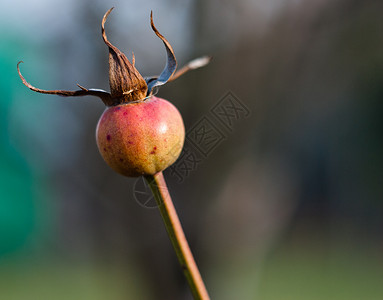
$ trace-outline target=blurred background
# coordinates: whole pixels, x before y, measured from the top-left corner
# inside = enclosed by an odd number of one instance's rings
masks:
[[[112,6],[116,7],[105,24],[109,39],[130,58],[134,50],[137,69],[145,76],[160,73],[165,63],[165,51],[161,42],[149,28],[149,14],[152,9],[157,28],[172,44],[180,66],[195,57],[207,54],[215,57],[208,67],[191,72],[161,88],[158,95],[173,102],[183,114],[187,131],[206,117],[219,129],[224,138],[209,155],[179,179],[168,169],[165,174],[185,231],[212,299],[306,300],[325,299],[382,299],[383,295],[383,116],[383,1],[275,0],[96,1],[15,0],[0,2],[0,85],[1,89],[0,106],[0,298],[5,300],[64,299],[192,299],[157,210],[143,207],[134,196],[136,180],[116,175],[103,161],[95,144],[95,127],[105,105],[95,97],[69,98],[34,93],[22,85],[16,71],[16,63],[22,59],[21,72],[31,84],[44,89],[76,89],[75,84],[108,90],[108,51],[101,38],[100,25],[103,14]],[[248,116],[240,115],[228,129],[213,115],[212,110],[230,92],[249,112]]]

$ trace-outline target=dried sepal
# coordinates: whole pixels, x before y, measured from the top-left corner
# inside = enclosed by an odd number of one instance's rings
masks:
[[[212,56],[204,56],[197,58],[189,62],[180,69],[175,72],[167,81],[168,82],[174,81],[175,80],[189,71],[197,69],[206,66],[212,60]],[[149,77],[145,77],[145,79],[148,85],[149,85],[151,81],[157,80],[158,76],[153,76]]]
[[[211,61],[212,57],[210,56],[206,56],[200,57],[191,61],[186,65],[176,72],[177,62],[175,57],[174,52],[170,44],[166,39],[157,29],[154,24],[153,19],[153,12],[151,12],[150,19],[152,28],[155,33],[163,42],[165,46],[167,53],[167,62],[164,69],[160,75],[156,76],[146,77],[145,79],[148,86],[148,95],[151,94],[153,88],[157,86],[163,85],[168,82],[173,81],[187,72],[195,69],[200,68],[206,65]]]
[[[148,88],[144,79],[134,66],[134,55],[132,60],[133,64],[129,62],[129,61],[123,52],[109,42],[106,35],[104,26],[107,18],[113,8],[111,8],[106,13],[103,18],[101,27],[103,40],[109,49],[109,79],[111,95],[115,103],[115,105],[139,100],[145,98],[147,93]]]
[[[99,89],[87,89],[79,85],[77,86],[79,86],[81,90],[72,91],[62,90],[45,90],[37,88],[28,83],[21,73],[19,67],[20,63],[23,63],[23,61],[19,61],[17,65],[17,67],[18,73],[24,85],[26,86],[33,91],[40,93],[47,94],[52,94],[62,96],[84,96],[89,95],[96,96],[102,99],[103,102],[107,105],[112,102],[112,100],[111,95],[107,92],[103,90]]]
[[[146,79],[146,81],[148,85],[148,95],[151,93],[153,88],[157,86],[159,86],[165,84],[174,73],[177,67],[177,64],[173,49],[172,48],[170,44],[166,39],[157,29],[154,24],[153,19],[153,12],[151,12],[150,19],[151,22],[151,26],[156,35],[162,40],[165,46],[167,54],[167,62],[164,69],[158,77],[150,77]]]
[[[212,56],[201,56],[203,57],[196,58],[189,62],[184,66],[176,72],[169,78],[168,82],[169,82],[173,81],[181,76],[187,72],[191,70],[194,70],[205,66],[212,60]]]

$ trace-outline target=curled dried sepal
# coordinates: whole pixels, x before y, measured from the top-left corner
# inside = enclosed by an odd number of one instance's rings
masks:
[[[173,49],[172,48],[170,44],[165,38],[156,28],[153,21],[153,13],[152,11],[150,16],[151,26],[156,35],[162,40],[165,46],[167,53],[167,62],[164,69],[158,77],[149,77],[146,81],[148,85],[148,95],[151,93],[153,88],[157,86],[164,85],[174,73],[177,67],[177,64]]]
[[[37,88],[28,83],[21,73],[19,67],[20,63],[23,63],[23,61],[19,61],[17,65],[17,67],[18,73],[24,85],[26,86],[33,91],[40,93],[47,94],[53,94],[63,96],[84,96],[89,95],[96,96],[102,99],[103,102],[107,105],[112,102],[112,100],[111,95],[107,92],[103,90],[99,89],[87,89],[79,85],[77,86],[79,86],[81,90],[72,91],[62,90],[45,90]]]
[[[113,7],[104,14],[101,27],[103,40],[109,49],[109,80],[112,99],[116,102],[115,105],[139,100],[146,97],[148,88],[144,79],[134,66],[134,55],[132,60],[133,64],[129,61],[123,52],[109,42],[106,35],[104,26],[108,16],[113,9]]]

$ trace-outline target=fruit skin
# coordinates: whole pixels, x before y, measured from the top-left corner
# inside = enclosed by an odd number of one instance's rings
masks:
[[[175,106],[166,100],[152,96],[144,101],[123,104],[107,108],[102,115],[97,125],[96,134],[97,145],[102,156],[108,165],[117,172],[128,177],[135,177],[143,175],[153,175],[165,169],[176,161],[181,152],[184,143],[185,135],[185,131],[183,121],[181,115]]]

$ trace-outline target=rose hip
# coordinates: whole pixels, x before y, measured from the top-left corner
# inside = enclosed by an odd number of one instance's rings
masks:
[[[113,8],[104,15],[101,28],[104,42],[109,47],[109,73],[110,93],[99,89],[88,89],[79,85],[80,89],[76,91],[56,90],[43,90],[30,85],[21,74],[19,67],[20,61],[17,66],[20,78],[27,87],[36,92],[64,96],[79,96],[92,95],[101,98],[107,108],[98,122],[96,135],[98,147],[102,156],[109,166],[117,172],[126,176],[152,175],[163,170],[175,162],[182,149],[185,136],[185,131],[181,115],[175,107],[166,100],[153,96],[153,89],[177,78],[190,70],[202,67],[210,61],[211,57],[202,57],[192,61],[175,73],[177,64],[173,49],[169,43],[158,31],[154,25],[151,13],[151,26],[156,35],[163,41],[167,54],[167,63],[162,73],[158,76],[144,78],[135,67],[135,57],[132,53],[132,62],[116,47],[110,43],[106,36],[104,25],[108,16]]]
[[[175,107],[169,102],[163,99],[154,96],[144,101],[136,103],[130,103],[107,108],[99,120],[96,131],[97,144],[101,154],[110,167],[120,174],[131,177],[143,175],[153,175],[158,172],[163,170],[175,162],[181,151],[184,142],[185,132],[181,115]]]

